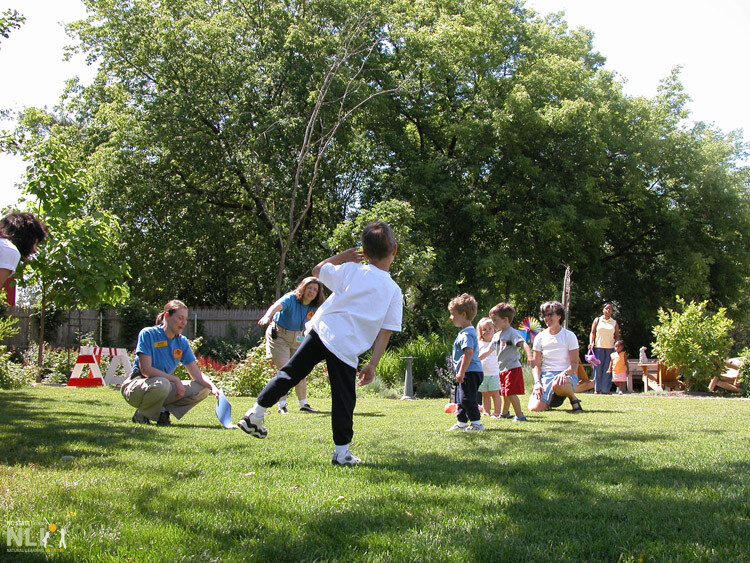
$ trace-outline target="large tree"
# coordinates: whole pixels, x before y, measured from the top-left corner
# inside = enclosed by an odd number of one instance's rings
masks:
[[[103,303],[114,306],[123,302],[128,296],[127,280],[130,266],[120,257],[121,238],[118,219],[100,204],[98,194],[92,190],[89,173],[78,166],[77,159],[62,140],[54,134],[57,124],[53,115],[29,107],[21,118],[19,127],[13,136],[5,139],[12,151],[23,155],[29,163],[23,189],[29,210],[47,224],[49,235],[32,260],[23,264],[26,272],[24,283],[32,285],[36,290],[40,312],[39,349],[38,363],[41,367],[45,335],[45,312],[50,304],[58,308],[94,308]]]
[[[291,2],[88,0],[90,19],[71,27],[82,48],[101,65],[93,86],[70,85],[70,126],[56,130],[89,173],[104,205],[122,218],[129,244],[124,250],[134,270],[134,295],[152,302],[179,295],[193,304],[266,303],[328,253],[335,225],[390,198],[409,203],[411,239],[435,250],[435,266],[415,279],[413,321],[418,330],[433,330],[440,322],[448,299],[463,290],[476,294],[484,311],[498,300],[513,300],[521,315],[534,314],[542,300],[559,297],[566,264],[573,270],[572,325],[581,335],[605,300],[614,300],[632,349],[646,343],[659,306],[671,306],[676,293],[725,307],[738,319],[749,313],[731,305],[747,293],[748,175],[734,164],[744,149],[740,137],[687,121],[686,98],[675,72],[654,99],[628,97],[593,48],[591,32],[569,28],[558,16],[540,17],[516,0],[438,0],[368,3],[337,0]]]
[[[89,123],[100,132],[94,139],[103,188],[112,201],[148,203],[126,211],[142,230],[165,215],[152,205],[155,193],[161,190],[162,207],[170,206],[186,221],[195,222],[192,213],[207,214],[216,225],[197,229],[207,235],[222,229],[234,232],[224,243],[228,253],[239,239],[246,246],[260,243],[262,251],[252,253],[252,258],[263,257],[258,265],[244,264],[257,277],[269,278],[269,265],[277,272],[271,277],[276,296],[288,280],[287,263],[300,261],[300,243],[308,242],[312,223],[330,225],[343,217],[338,176],[356,172],[356,163],[346,159],[352,120],[373,96],[394,90],[378,66],[384,16],[368,2],[330,0],[323,2],[263,2],[200,0],[135,1],[89,0],[90,19],[72,26],[83,47],[100,66],[98,82],[82,96]],[[174,230],[173,245],[200,246],[200,240],[181,239]],[[239,269],[236,260],[227,259],[225,267]],[[218,293],[230,301],[236,297],[226,290]],[[266,285],[259,282],[260,294],[267,295]]]
[[[370,125],[389,160],[381,184],[365,193],[364,201],[376,201],[385,194],[411,202],[427,242],[437,251],[439,267],[434,269],[422,309],[442,308],[452,295],[465,290],[476,294],[484,310],[500,299],[515,301],[522,314],[535,313],[541,300],[559,298],[566,264],[573,269],[573,326],[583,334],[604,300],[614,300],[620,307],[632,348],[648,343],[658,307],[672,303],[675,294],[712,298],[715,305],[728,305],[746,285],[748,216],[747,174],[734,165],[743,148],[733,135],[726,136],[702,124],[687,126],[686,99],[675,73],[666,79],[659,95],[653,100],[625,96],[612,74],[602,69],[603,58],[592,50],[590,32],[570,29],[556,16],[538,19],[515,2],[456,1],[435,3],[435,9],[420,12],[419,26],[412,25],[416,15],[392,27],[393,64],[402,71],[417,67],[422,88],[393,98],[387,113],[375,116]]]
[[[24,16],[15,10],[8,9],[0,14],[0,36],[7,39],[12,31],[20,28],[25,21],[25,16]]]

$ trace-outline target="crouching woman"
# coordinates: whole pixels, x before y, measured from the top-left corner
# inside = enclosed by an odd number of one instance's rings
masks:
[[[188,311],[186,305],[178,300],[172,300],[165,305],[163,311],[156,317],[156,326],[144,328],[139,333],[133,370],[129,377],[121,386],[121,392],[126,401],[137,409],[132,418],[135,423],[148,424],[153,420],[159,425],[167,426],[171,424],[170,412],[179,420],[191,409],[210,394],[218,397],[219,391],[213,383],[201,372],[187,340],[182,334],[188,320]],[[173,374],[180,362],[184,365],[192,381],[183,381]]]
[[[569,399],[573,412],[582,412],[581,403],[574,391],[578,383],[579,345],[576,335],[562,326],[565,312],[562,304],[557,301],[548,301],[541,306],[541,317],[548,327],[536,336],[533,343],[533,368],[534,386],[529,401],[529,411],[544,411],[562,405],[566,397]]]

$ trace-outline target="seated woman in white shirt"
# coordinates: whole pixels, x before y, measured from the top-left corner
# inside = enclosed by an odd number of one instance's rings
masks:
[[[529,411],[544,411],[562,404],[567,396],[571,402],[573,412],[582,412],[580,401],[576,396],[574,391],[578,383],[577,370],[579,362],[579,346],[576,334],[562,327],[561,323],[564,318],[564,308],[559,301],[548,301],[541,306],[541,315],[548,328],[537,335],[533,343],[533,367],[534,387],[529,402]]]
[[[43,242],[47,235],[47,227],[30,213],[12,213],[0,221],[0,287],[2,287],[13,273],[21,260],[25,260],[36,252],[37,244]]]

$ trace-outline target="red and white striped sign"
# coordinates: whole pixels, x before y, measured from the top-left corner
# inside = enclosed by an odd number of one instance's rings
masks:
[[[75,365],[68,382],[68,386],[98,386],[122,383],[132,370],[130,360],[126,349],[122,348],[81,346]],[[102,356],[112,357],[106,375],[102,377],[100,362]],[[123,365],[125,376],[114,376],[118,365]],[[81,376],[86,366],[91,369],[86,376]]]

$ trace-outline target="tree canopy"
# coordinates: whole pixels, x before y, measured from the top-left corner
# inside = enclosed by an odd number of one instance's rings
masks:
[[[747,319],[749,208],[748,169],[736,165],[746,148],[740,135],[690,121],[677,69],[666,78],[655,98],[628,97],[593,46],[590,31],[570,28],[559,16],[540,17],[517,0],[389,0],[381,2],[330,0],[249,3],[242,0],[86,0],[90,17],[69,28],[79,47],[100,64],[96,81],[85,89],[73,81],[62,111],[68,118],[48,132],[64,141],[89,175],[100,202],[123,224],[123,256],[132,269],[131,295],[152,303],[178,297],[191,304],[268,304],[346,238],[337,225],[358,225],[357,217],[388,201],[415,253],[429,251],[429,258],[410,280],[413,312],[408,330],[413,333],[440,327],[448,299],[463,291],[474,293],[483,312],[502,299],[515,303],[520,315],[536,314],[540,302],[559,296],[566,264],[573,271],[572,328],[585,332],[604,301],[613,301],[631,351],[648,342],[659,307],[673,306],[676,294],[726,308],[736,320]]]

